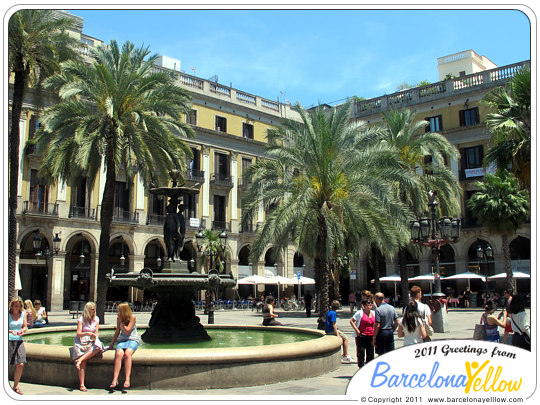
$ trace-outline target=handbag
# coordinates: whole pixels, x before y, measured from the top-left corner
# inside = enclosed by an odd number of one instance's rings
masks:
[[[476,340],[484,340],[486,336],[486,333],[484,325],[481,323],[479,324],[475,324],[475,326],[473,335],[473,339]]]
[[[519,332],[519,333],[522,337],[525,343],[530,346],[531,342],[530,340],[530,336],[525,333],[523,333],[519,327],[512,318],[511,320],[511,323],[516,327]]]

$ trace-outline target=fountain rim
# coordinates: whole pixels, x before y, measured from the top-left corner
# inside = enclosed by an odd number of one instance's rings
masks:
[[[205,329],[250,329],[302,333],[319,336],[319,338],[301,342],[256,346],[217,348],[181,349],[138,349],[133,359],[137,363],[141,365],[174,364],[208,364],[226,361],[272,361],[287,358],[300,358],[308,356],[314,356],[341,348],[341,339],[334,335],[328,335],[322,330],[282,326],[243,325],[227,324],[220,324],[218,325],[204,325]],[[50,345],[45,345],[37,343],[24,342],[27,355],[37,360],[71,360],[69,353],[70,346]],[[76,329],[72,326],[59,326],[42,328],[28,331],[25,335],[60,332],[71,332],[75,333]],[[108,350],[102,354],[103,360],[113,362],[115,350]],[[100,325],[100,330],[114,330],[116,326],[112,325]],[[139,325],[143,329],[149,325]]]

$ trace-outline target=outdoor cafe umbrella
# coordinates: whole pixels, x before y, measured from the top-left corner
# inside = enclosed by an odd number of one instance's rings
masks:
[[[525,279],[530,278],[530,274],[522,272],[516,271],[514,272],[513,273],[513,278],[516,279]],[[488,280],[494,280],[506,278],[506,273],[504,272],[505,273],[500,273],[490,277],[488,277]]]
[[[514,271],[513,274],[513,278],[516,279],[530,279],[530,274],[518,271]],[[504,272],[505,273],[500,273],[490,277],[488,277],[488,280],[498,280],[506,278],[506,273]],[[517,292],[517,288],[515,290],[516,294]],[[515,287],[518,284],[514,284]]]
[[[401,282],[401,276],[396,274],[393,275],[380,277],[379,280],[381,282],[393,282],[395,291],[394,297],[397,296],[397,283]]]
[[[433,273],[428,273],[414,277],[408,279],[408,281],[429,281],[430,283],[430,293],[432,289],[432,284],[435,280],[435,274]],[[441,276],[439,276],[441,280],[444,280],[445,278]]]
[[[296,285],[300,284],[303,285],[313,285],[315,284],[315,280],[311,278],[302,276],[298,279],[299,278],[292,278],[290,279],[290,283]]]
[[[280,300],[280,295],[279,286],[282,285],[289,284],[293,284],[291,279],[279,275],[272,277],[266,279],[268,280],[267,284],[272,284],[277,285],[277,302],[279,306]]]
[[[261,284],[267,284],[267,280],[269,280],[269,278],[264,277],[257,275],[252,275],[238,280],[237,283],[238,284],[242,285],[251,284],[254,286],[254,293],[256,297],[256,285]]]
[[[452,276],[446,277],[445,280],[449,280],[466,279],[468,283],[468,287],[470,288],[470,280],[473,279],[480,279],[484,282],[486,281],[485,276],[472,272],[468,271],[466,272],[460,273]]]

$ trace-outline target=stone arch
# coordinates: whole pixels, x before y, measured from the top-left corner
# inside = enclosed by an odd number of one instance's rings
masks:
[[[249,265],[250,263],[249,257],[251,249],[249,244],[243,244],[239,249],[237,257],[238,259],[238,265]]]

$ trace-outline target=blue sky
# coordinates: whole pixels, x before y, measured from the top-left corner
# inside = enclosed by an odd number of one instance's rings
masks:
[[[354,95],[369,98],[394,92],[401,83],[415,84],[423,80],[438,82],[437,58],[470,49],[487,57],[499,66],[515,63],[531,58],[531,30],[528,15],[518,10],[461,9],[448,10],[398,10],[266,9],[223,10],[201,9],[197,10],[68,10],[84,19],[83,33],[107,42],[114,39],[121,43],[129,40],[138,45],[149,45],[152,52],[180,59],[182,70],[188,73],[207,79],[217,75],[221,84],[230,85],[240,90],[273,100],[298,102],[307,107],[320,103],[331,103]]]

